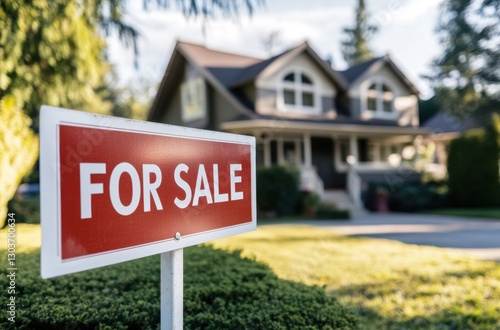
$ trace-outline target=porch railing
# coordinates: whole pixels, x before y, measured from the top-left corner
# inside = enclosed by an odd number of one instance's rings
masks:
[[[324,195],[324,183],[318,174],[314,167],[308,167],[304,166],[300,168],[300,190],[305,191],[313,192],[319,195],[319,196],[323,201]]]
[[[362,182],[360,177],[356,171],[355,167],[349,164],[347,175],[347,190],[350,198],[355,207],[359,209],[363,209],[361,198]]]

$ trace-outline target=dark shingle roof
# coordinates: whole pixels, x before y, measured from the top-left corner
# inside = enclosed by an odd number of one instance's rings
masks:
[[[384,58],[382,57],[377,57],[355,65],[343,71],[339,71],[339,72],[350,85],[376,62]]]
[[[434,134],[447,133],[462,133],[472,129],[480,128],[489,117],[488,115],[480,115],[476,116],[470,115],[462,119],[455,116],[446,111],[441,110],[423,124],[422,127],[431,130]]]
[[[263,60],[251,65],[243,67],[234,67],[230,68],[226,67],[214,67],[208,66],[207,69],[220,81],[228,88],[242,85],[248,82],[253,80],[264,70],[277,59],[292,50],[291,49],[284,52],[274,56],[266,60]]]

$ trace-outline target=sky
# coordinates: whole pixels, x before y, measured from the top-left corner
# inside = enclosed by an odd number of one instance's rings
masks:
[[[180,13],[173,10],[152,9],[145,11],[142,7],[142,1],[128,1],[126,21],[140,31],[138,67],[134,68],[134,56],[132,50],[124,46],[115,35],[108,37],[108,58],[117,70],[121,83],[132,85],[143,82],[154,84],[160,82],[176,41],[180,40],[202,44],[210,48],[263,58],[295,46],[307,40],[314,50],[323,58],[332,57],[334,69],[343,70],[347,67],[340,51],[341,42],[345,37],[342,31],[344,27],[353,26],[357,0],[266,0],[265,6],[257,6],[252,16],[243,13],[238,19],[220,19],[213,21],[205,21],[200,18],[186,18]],[[376,56],[388,54],[421,92],[421,98],[426,99],[433,95],[428,81],[420,77],[431,72],[430,63],[442,53],[435,30],[439,15],[439,5],[444,0],[366,0],[367,6],[373,24],[378,25],[378,32],[369,43]],[[273,32],[278,36],[272,50],[266,48],[264,42]]]

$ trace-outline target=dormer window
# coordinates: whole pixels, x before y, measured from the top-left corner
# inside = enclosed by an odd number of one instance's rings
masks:
[[[394,100],[395,98],[393,90],[389,86],[389,85],[382,81],[377,81],[369,84],[365,94],[365,103],[363,116],[367,119],[372,118],[381,118],[385,119],[396,118],[396,114],[394,106]]]
[[[317,87],[312,77],[306,73],[303,72],[299,69],[286,73],[281,80],[281,106],[278,107],[286,111],[309,113],[318,113],[320,108],[319,105],[319,93],[316,91]]]

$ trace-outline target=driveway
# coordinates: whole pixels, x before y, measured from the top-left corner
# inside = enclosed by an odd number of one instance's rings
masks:
[[[316,221],[308,223],[318,226],[326,226],[341,234],[350,235],[357,235],[395,240],[410,244],[427,245],[457,250],[484,259],[500,261],[500,221],[446,216],[415,214],[401,214],[397,213],[375,214],[356,214],[351,221]]]

